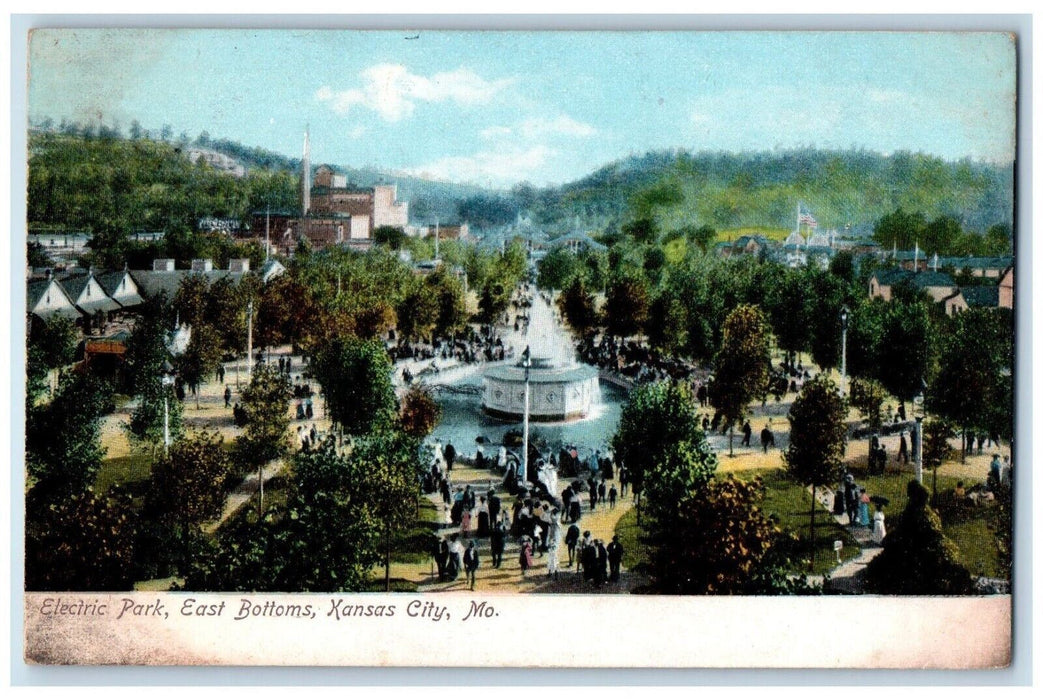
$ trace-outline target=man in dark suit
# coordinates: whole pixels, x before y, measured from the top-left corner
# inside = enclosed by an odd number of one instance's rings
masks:
[[[491,488],[488,492],[487,499],[490,523],[495,525],[498,521],[501,507],[501,499],[496,495],[495,490]]]
[[[600,588],[606,580],[608,571],[608,556],[606,548],[601,540],[595,540],[596,555],[594,574],[594,580],[596,587]]]
[[[479,566],[479,555],[475,545],[475,541],[471,539],[468,549],[465,551],[463,559],[464,567],[471,591],[475,589],[476,576],[476,571]]]
[[[565,542],[567,546],[569,561],[568,565],[571,569],[574,563],[577,544],[579,540],[580,531],[577,525],[573,523],[568,528],[565,538]]]
[[[446,446],[443,451],[446,467],[446,471],[448,474],[452,470],[456,455],[455,448],[450,441]]]
[[[620,575],[620,566],[622,557],[624,552],[622,546],[619,542],[618,535],[614,535],[611,542],[607,548],[607,553],[610,569],[609,581],[614,582],[618,582]]]

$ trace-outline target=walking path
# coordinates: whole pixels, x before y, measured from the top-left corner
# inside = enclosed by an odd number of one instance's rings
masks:
[[[846,527],[849,534],[854,538],[861,548],[859,555],[840,564],[828,574],[830,591],[846,593],[862,593],[861,576],[869,563],[884,550],[872,538],[873,527],[852,526],[846,514],[842,515],[832,514],[834,491],[828,488],[819,488],[816,493],[817,500],[832,516],[838,524]],[[820,585],[824,583],[826,576],[810,576],[809,581]],[[812,492],[809,486],[808,493]]]
[[[478,538],[473,535],[461,539],[465,547],[470,539],[474,539],[479,553],[480,565],[476,573],[475,591],[502,593],[532,592],[537,593],[589,593],[612,594],[627,593],[632,589],[647,582],[645,578],[621,568],[620,581],[607,583],[597,589],[591,581],[585,581],[574,565],[569,568],[567,548],[564,543],[564,534],[569,525],[563,525],[561,546],[558,551],[560,569],[556,579],[547,574],[547,564],[550,552],[542,556],[534,551],[533,558],[534,564],[523,577],[519,561],[519,544],[515,538],[509,537],[505,545],[501,568],[493,568],[489,538]],[[590,512],[588,494],[582,493],[581,498],[581,517],[578,523],[581,533],[590,530],[592,538],[610,542],[619,519],[634,505],[630,497],[618,499],[615,508],[599,503],[594,511]],[[510,513],[514,500],[500,488],[501,478],[493,472],[456,464],[451,473],[453,487],[470,485],[477,496],[485,495],[491,485],[502,498],[502,509]],[[453,581],[439,581],[432,559],[426,571],[420,571],[419,592],[471,592],[464,571]],[[459,527],[443,524],[436,532],[440,537],[459,532]],[[441,496],[436,492],[428,496],[440,513],[444,513]],[[607,488],[614,484],[619,489],[618,481],[607,480]],[[569,482],[560,478],[559,485],[563,488]]]

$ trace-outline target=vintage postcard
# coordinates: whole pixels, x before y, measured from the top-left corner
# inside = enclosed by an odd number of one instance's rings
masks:
[[[24,531],[24,661],[33,664],[1000,669],[1011,663],[1014,495],[1021,468],[1014,445],[1017,35],[985,31],[506,31],[38,28],[28,38],[27,142],[25,256],[10,267],[25,276]]]

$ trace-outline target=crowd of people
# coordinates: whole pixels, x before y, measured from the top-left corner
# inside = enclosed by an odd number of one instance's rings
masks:
[[[566,570],[583,574],[583,580],[597,587],[619,580],[623,549],[617,538],[608,543],[591,538],[589,530],[580,538],[583,499],[589,501],[588,513],[603,508],[615,508],[621,493],[626,494],[626,469],[619,469],[619,486],[611,481],[611,458],[596,451],[582,463],[587,469],[587,478],[570,481],[558,498],[544,480],[522,481],[515,472],[515,489],[509,489],[510,465],[500,485],[479,491],[470,484],[456,485],[452,484],[452,460],[457,455],[450,442],[444,449],[436,444],[435,458],[423,478],[424,491],[438,494],[445,514],[441,537],[433,553],[440,582],[456,581],[462,573],[473,590],[477,569],[481,566],[478,543],[488,540],[491,569],[501,569],[508,543],[516,543],[518,565],[522,577],[528,577],[538,561],[546,561],[546,576],[557,579],[564,559],[561,549],[563,541],[568,551]],[[531,467],[543,480],[547,466],[555,459],[551,456],[540,471],[535,464]],[[491,469],[496,462],[490,459],[488,465]]]

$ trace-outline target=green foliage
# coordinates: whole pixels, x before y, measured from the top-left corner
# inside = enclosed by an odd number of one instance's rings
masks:
[[[635,275],[624,274],[615,278],[609,286],[605,306],[605,316],[606,330],[610,335],[625,338],[638,334],[643,330],[648,319],[648,313],[651,301],[648,285],[643,278]]]
[[[824,375],[820,375],[806,383],[790,410],[790,444],[783,456],[788,472],[800,483],[816,487],[839,481],[847,441],[846,422],[847,405],[834,383]]]
[[[403,431],[408,435],[419,438],[423,438],[430,434],[440,421],[442,413],[441,405],[435,400],[430,391],[421,386],[413,386],[406,393],[402,400],[399,415],[399,422]]]
[[[70,494],[55,501],[49,491],[39,493],[39,484],[27,494],[26,514],[25,588],[31,591],[130,591],[133,584],[134,530],[130,500],[125,496],[97,496],[88,491]]]
[[[198,387],[204,380],[216,371],[221,362],[222,352],[219,332],[213,327],[206,323],[202,323],[193,327],[191,337],[185,353],[177,358],[175,362],[177,370],[184,381],[190,385]],[[198,391],[196,391],[196,400],[198,409]]]
[[[367,588],[371,569],[383,560],[389,561],[389,543],[408,532],[414,520],[418,480],[418,442],[399,433],[383,433],[356,440],[350,455],[340,456],[330,447],[296,456],[285,512],[253,524],[242,520],[225,529],[217,543],[200,553],[185,579],[188,590],[319,592],[361,591]]]
[[[758,306],[743,304],[735,307],[728,315],[724,323],[722,343],[714,361],[714,373],[710,396],[712,405],[721,412],[725,426],[731,426],[745,418],[748,405],[751,401],[764,395],[767,389],[770,373],[770,334],[763,314]]]
[[[896,246],[900,250],[912,249],[917,241],[923,240],[926,220],[921,212],[906,212],[900,207],[894,211],[881,217],[877,222],[874,229],[874,238],[884,249],[891,249]]]
[[[47,369],[59,369],[71,364],[75,358],[77,331],[71,320],[56,315],[45,321],[41,321],[38,317],[33,316],[30,323],[29,347],[40,351],[39,359]]]
[[[413,290],[406,293],[396,311],[397,323],[397,330],[402,337],[411,341],[417,341],[431,338],[438,320],[439,307],[438,300],[430,291],[425,284],[418,283]]]
[[[697,403],[688,384],[672,382],[658,382],[636,386],[631,392],[622,410],[618,427],[612,441],[612,448],[617,460],[627,468],[634,492],[639,495],[657,466],[664,463],[668,455],[674,454],[677,444],[700,445],[705,439],[696,414]]]
[[[383,245],[392,250],[399,250],[402,246],[405,236],[404,230],[400,227],[384,225],[374,228],[373,235],[374,241],[379,245]]]
[[[111,387],[91,374],[65,373],[61,378],[57,392],[49,403],[29,408],[26,417],[26,465],[28,473],[36,482],[35,489],[40,498],[49,497],[57,500],[86,491],[92,485],[105,453],[100,440],[101,417],[112,410]]]
[[[437,270],[425,280],[425,287],[428,292],[437,302],[437,315],[434,329],[436,334],[446,338],[464,331],[467,327],[468,317],[463,287],[461,282],[456,276],[449,274],[443,266]]]
[[[540,288],[548,290],[559,289],[564,289],[579,272],[581,263],[575,254],[565,245],[549,251],[544,258],[539,261],[537,283]]]
[[[257,467],[285,455],[289,448],[289,421],[288,406],[292,395],[289,378],[272,366],[262,366],[254,369],[250,384],[242,390],[240,403],[244,420],[241,434],[236,440],[234,449],[239,463],[246,466]]]
[[[204,522],[219,518],[224,507],[227,482],[232,473],[231,459],[223,444],[223,439],[218,433],[204,430],[187,436],[171,445],[169,455],[158,460],[153,465],[147,500],[147,510],[162,522],[187,528],[197,527]]]
[[[883,336],[879,344],[878,378],[888,391],[901,400],[909,400],[923,392],[923,381],[929,381],[933,375],[936,355],[936,340],[937,332],[932,321],[930,305],[925,302],[906,304],[894,301],[887,308]]]
[[[946,320],[942,330],[939,351],[939,371],[928,387],[927,406],[929,410],[944,417],[963,429],[989,430],[1008,435],[1012,431],[1013,408],[1007,380],[1013,367],[1013,329],[1007,319],[989,309],[969,309]]]
[[[891,525],[881,553],[870,562],[865,571],[865,583],[868,592],[896,595],[962,595],[972,592],[972,582],[968,570],[959,563],[958,551],[953,542],[943,535],[940,518],[928,505],[928,492],[919,482],[912,480],[907,487],[908,502],[897,524]]]
[[[887,392],[879,382],[869,379],[855,377],[850,380],[850,402],[868,423],[870,428],[877,430],[882,426],[881,410],[882,406],[887,397]]]
[[[596,326],[598,322],[598,317],[594,297],[588,290],[582,276],[576,276],[562,292],[558,299],[558,306],[566,322],[581,335],[585,334]]]
[[[157,375],[143,387],[138,397],[138,404],[131,415],[131,420],[125,425],[132,443],[154,449],[164,441],[164,422],[166,422],[170,440],[175,442],[183,433],[183,404],[176,397],[173,386],[163,386],[161,377]]]
[[[764,488],[759,480],[741,481],[730,476],[726,478],[715,478],[701,486],[691,488],[673,512],[654,519],[650,517],[645,539],[651,548],[650,567],[656,593],[679,595],[734,594],[746,592],[756,572],[761,571],[760,564],[771,549],[780,532],[777,526],[764,514],[759,505],[764,498]]]
[[[389,425],[398,412],[397,401],[391,379],[392,369],[390,360],[382,344],[375,341],[361,341],[356,339],[338,338],[318,350],[311,367],[313,373],[323,388],[331,420],[350,434],[359,435],[369,433]]]
[[[651,346],[667,354],[679,354],[687,343],[687,319],[684,305],[668,291],[663,291],[651,305],[647,327],[647,334]]]

